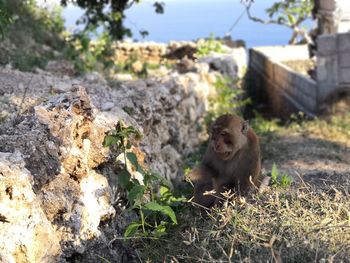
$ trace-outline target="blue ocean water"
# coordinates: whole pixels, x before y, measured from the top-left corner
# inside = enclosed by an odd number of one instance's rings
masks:
[[[168,42],[172,40],[195,40],[199,38],[207,37],[212,33],[216,36],[221,37],[225,36],[235,22],[244,12],[244,6],[237,0],[165,0],[165,10],[164,14],[155,14],[153,5],[154,1],[149,0],[145,0],[140,3],[132,6],[126,13],[125,25],[133,30],[133,39],[140,41],[145,41]],[[249,20],[245,13],[241,18],[230,34],[233,40],[244,39],[248,47],[268,45],[280,45],[287,44],[292,31],[289,28],[276,25],[265,25]],[[267,18],[265,11],[267,7],[271,6],[274,0],[256,0],[250,12],[256,16],[263,18]],[[76,20],[83,12],[75,7],[69,6],[64,10],[63,14],[66,20],[66,26],[72,28]],[[139,33],[139,30],[147,30],[150,35],[143,39]]]

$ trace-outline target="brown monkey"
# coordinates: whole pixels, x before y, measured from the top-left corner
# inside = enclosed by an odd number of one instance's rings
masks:
[[[216,201],[215,196],[202,194],[207,191],[215,190],[217,196],[226,190],[233,189],[239,194],[247,194],[251,188],[260,186],[261,180],[261,165],[259,141],[253,130],[249,127],[247,122],[237,116],[227,114],[221,116],[214,122],[212,126],[209,144],[207,150],[199,167],[195,168],[190,177],[195,182],[194,195],[194,202],[206,207],[212,206]]]

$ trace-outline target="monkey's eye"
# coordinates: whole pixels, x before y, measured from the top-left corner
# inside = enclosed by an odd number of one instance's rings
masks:
[[[221,131],[220,134],[222,136],[226,136],[227,134],[227,132],[223,131]]]

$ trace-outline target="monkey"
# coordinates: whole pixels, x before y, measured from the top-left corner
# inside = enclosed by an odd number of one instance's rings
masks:
[[[203,195],[204,192],[214,190],[217,196],[229,189],[232,189],[240,195],[247,195],[254,187],[258,188],[261,183],[261,164],[259,140],[252,128],[249,127],[248,123],[238,116],[229,114],[218,117],[214,122],[211,129],[209,143],[206,151],[199,166],[192,171],[190,178],[195,183],[194,190],[194,197],[193,201],[203,207],[208,208],[217,203],[219,199],[212,195]]]

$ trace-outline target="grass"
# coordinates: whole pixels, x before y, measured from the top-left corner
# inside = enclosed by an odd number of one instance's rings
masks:
[[[253,196],[250,200],[237,198],[228,198],[222,209],[215,208],[206,216],[201,215],[190,207],[178,217],[179,221],[184,223],[173,229],[168,238],[149,241],[142,241],[142,248],[143,259],[152,262],[255,262],[263,261],[292,262],[317,262],[323,259],[333,258],[336,262],[342,259],[350,258],[350,196],[334,186],[323,189],[316,189],[305,183],[305,185],[295,185],[291,188],[286,190],[280,189],[269,189],[264,193]]]
[[[303,174],[288,187],[271,187],[248,198],[240,198],[228,195],[222,207],[215,207],[207,213],[201,212],[189,202],[177,215],[179,224],[171,228],[166,236],[151,240],[138,240],[133,244],[143,262],[349,262],[350,256],[350,181],[349,174],[333,174],[329,177],[327,172],[320,170],[315,174]],[[299,137],[314,141],[329,150],[324,142],[342,145],[343,149],[348,149],[350,138],[350,114],[341,116],[335,116],[327,120],[316,119],[310,120],[293,116],[291,120],[283,124],[276,119],[268,120],[258,117],[250,122],[260,136],[263,150],[263,158],[273,161],[277,156],[287,154],[289,148],[279,147],[280,139]],[[345,152],[340,151],[336,154],[341,155]],[[190,161],[195,164],[195,159]]]

